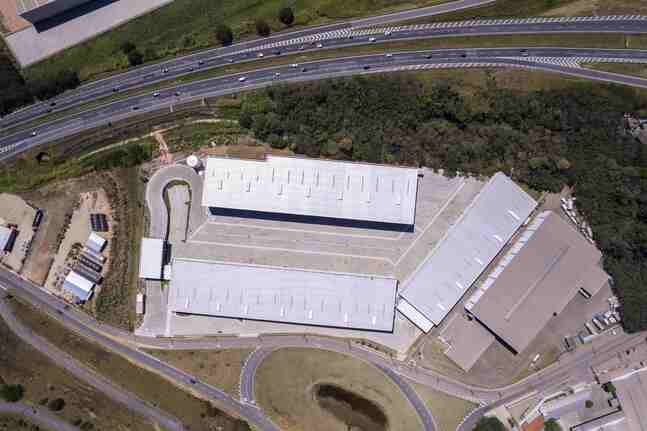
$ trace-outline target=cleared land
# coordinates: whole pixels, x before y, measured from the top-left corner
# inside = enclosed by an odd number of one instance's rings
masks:
[[[258,369],[255,384],[255,397],[258,404],[283,429],[291,431],[303,430],[314,431],[347,431],[352,424],[365,431],[391,430],[408,431],[419,430],[421,426],[415,411],[395,384],[373,366],[354,358],[331,352],[307,349],[281,349],[268,356]],[[372,428],[367,428],[365,424],[372,424]]]
[[[0,318],[0,382],[20,384],[25,388],[24,401],[34,404],[47,404],[53,400],[60,398],[64,400],[66,406],[56,415],[75,425],[89,424],[84,429],[152,431],[153,427],[121,405],[115,403],[99,392],[79,381],[66,371],[58,367],[46,357],[16,337]],[[0,421],[0,429],[7,423],[6,430],[32,429],[27,426],[21,425],[20,420],[13,417],[2,417]]]
[[[426,404],[435,419],[437,427],[439,431],[450,430],[455,430],[465,416],[478,406],[468,401],[439,392],[422,385],[413,383],[413,387]]]
[[[220,428],[224,431],[249,431],[246,423],[232,417],[217,408],[207,401],[201,400],[178,388],[158,375],[135,366],[127,360],[69,331],[52,319],[20,301],[12,300],[11,304],[23,323],[55,345],[115,383],[181,420],[187,428],[195,430]]]
[[[236,398],[239,396],[239,392],[240,373],[245,360],[252,350],[250,349],[236,349],[232,350],[209,350],[187,351],[179,350],[173,351],[151,350],[147,352],[174,366],[193,375],[198,376],[200,380],[208,383],[225,391]]]

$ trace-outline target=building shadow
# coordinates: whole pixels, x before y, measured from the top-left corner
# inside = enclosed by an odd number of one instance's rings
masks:
[[[285,222],[290,222],[306,224],[323,225],[368,229],[385,231],[408,232],[413,232],[414,225],[379,222],[358,220],[342,219],[338,218],[314,216],[288,214],[226,208],[214,207],[209,207],[210,214],[217,216],[221,216],[252,219],[258,219]]]
[[[33,25],[38,33],[43,32],[66,23],[77,18],[121,0],[93,0],[62,12],[52,17],[37,22]]]

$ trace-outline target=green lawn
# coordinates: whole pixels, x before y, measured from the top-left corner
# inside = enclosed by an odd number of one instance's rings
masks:
[[[359,0],[353,1],[335,0],[248,0],[176,0],[170,4],[121,26],[90,41],[67,50],[51,58],[26,69],[25,73],[28,78],[34,78],[51,76],[61,70],[77,70],[82,80],[91,79],[106,73],[127,67],[127,59],[119,47],[128,40],[135,45],[148,61],[173,56],[188,51],[215,45],[214,29],[217,23],[225,23],[231,27],[237,40],[255,32],[254,23],[257,18],[264,18],[275,31],[286,28],[277,19],[278,9],[290,3],[295,13],[295,26],[313,25],[341,19],[441,3],[447,0]]]

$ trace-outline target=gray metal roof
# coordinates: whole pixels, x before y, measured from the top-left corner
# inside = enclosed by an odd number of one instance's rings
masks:
[[[647,392],[647,368],[643,368],[642,370],[631,373],[629,375],[613,381],[613,383],[617,390],[617,395],[626,417],[629,431],[643,431],[647,430]]]
[[[289,157],[267,156],[266,161],[247,160],[212,157],[208,159],[205,174],[205,182],[202,202],[204,206],[276,213],[411,225],[414,223],[418,169],[347,162]]]
[[[605,283],[605,278],[594,278],[588,277],[601,260],[601,253],[565,220],[553,212],[545,211],[538,215],[527,227],[468,301],[465,307],[486,326],[502,338],[518,352],[522,352],[552,317],[554,313],[560,313],[577,293],[579,287],[585,287],[589,291],[599,290],[599,286],[583,286],[583,282]]]
[[[600,417],[573,427],[570,429],[573,431],[629,431],[629,427],[624,413],[621,409],[611,414]]]
[[[169,296],[169,311],[235,318],[382,331],[392,331],[393,327],[397,280],[385,277],[342,273],[322,272],[274,267],[177,258],[173,260]]]
[[[94,287],[94,284],[76,272],[72,270],[66,277],[63,284],[63,288],[77,297],[83,301],[87,300],[91,294]]]
[[[413,274],[405,281],[401,295],[421,313],[437,325],[444,318],[491,261],[500,251],[531,213],[538,203],[504,174],[498,172],[489,181],[459,219]]]
[[[453,315],[439,334],[439,338],[450,346],[444,353],[465,371],[469,371],[485,351],[495,340],[494,336],[487,331],[482,325],[475,321],[470,321],[464,316],[458,313]]]

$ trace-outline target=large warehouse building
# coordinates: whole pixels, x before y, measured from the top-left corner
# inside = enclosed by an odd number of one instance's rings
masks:
[[[173,272],[169,294],[169,310],[181,313],[309,325],[391,332],[393,328],[397,280],[385,277],[354,274],[323,272],[275,267],[175,258],[173,262]]]
[[[207,160],[202,204],[215,211],[220,209],[233,210],[258,216],[273,215],[286,215],[302,217],[301,221],[328,222],[343,221],[376,223],[400,227],[412,227],[414,223],[418,173],[418,169],[291,157],[277,157],[268,155],[266,160],[248,160],[212,157]]]
[[[467,301],[464,307],[474,319],[448,322],[440,335],[450,345],[445,353],[464,370],[469,370],[484,351],[497,339],[515,353],[523,352],[555,314],[560,314],[581,288],[594,296],[608,281],[608,276],[599,265],[602,254],[564,219],[552,211],[544,211],[535,217],[509,248]],[[473,339],[480,339],[474,344]]]
[[[490,180],[460,218],[415,272],[405,281],[397,309],[426,333],[440,323],[530,215],[538,203],[533,199],[504,174],[498,172]]]
[[[91,0],[15,0],[16,2],[18,15],[27,20],[33,23],[37,23],[46,19],[51,18],[64,12],[78,6],[88,2]]]

